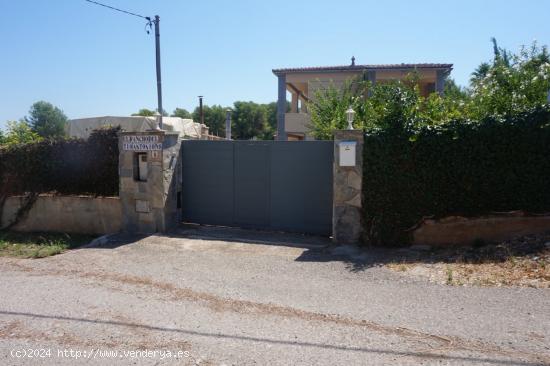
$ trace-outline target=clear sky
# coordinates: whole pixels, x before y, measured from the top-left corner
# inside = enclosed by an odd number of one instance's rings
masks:
[[[249,0],[216,1],[212,0],[98,0],[105,3],[145,15],[160,15],[164,108],[170,112],[178,106],[191,110],[197,105],[197,95],[204,95],[206,104],[231,105],[235,100],[274,101],[277,96],[277,82],[271,68],[348,64],[353,54],[359,63],[448,62],[455,64],[451,76],[460,84],[465,85],[471,72],[480,62],[491,58],[490,36],[496,37],[500,45],[513,50],[536,39],[542,44],[550,44],[550,0],[498,1],[469,0],[453,1],[397,1]],[[26,115],[31,104],[38,100],[46,100],[60,107],[71,118],[107,115],[128,115],[143,107],[154,109],[156,104],[154,37],[144,32],[145,21],[78,0],[0,0],[2,49],[0,60],[0,128],[6,120],[18,119]]]

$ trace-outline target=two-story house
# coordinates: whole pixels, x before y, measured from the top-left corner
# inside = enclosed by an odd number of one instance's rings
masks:
[[[343,85],[345,81],[353,78],[366,76],[367,80],[373,83],[403,79],[412,72],[417,72],[421,94],[425,96],[433,92],[443,93],[445,78],[450,74],[453,64],[430,63],[410,64],[364,65],[356,65],[353,57],[352,64],[344,66],[285,68],[271,70],[278,77],[277,140],[295,140],[314,139],[309,132],[310,116],[307,110],[307,103],[313,99],[317,90],[331,84],[337,87]],[[287,113],[287,92],[291,93],[291,111]]]

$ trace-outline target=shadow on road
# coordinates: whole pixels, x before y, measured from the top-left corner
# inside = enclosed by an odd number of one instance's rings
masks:
[[[513,257],[533,257],[550,258],[550,234],[520,237],[499,243],[477,243],[471,246],[439,248],[424,246],[417,246],[397,248],[342,246],[334,245],[329,238],[302,234],[253,230],[237,228],[186,224],[178,227],[168,233],[156,235],[172,238],[190,239],[263,245],[292,247],[306,250],[294,260],[301,262],[344,262],[350,271],[355,272],[363,271],[369,268],[383,266],[390,264],[422,263],[426,264],[441,263],[502,263]],[[144,239],[148,235],[124,234],[116,234],[101,242],[85,247],[112,249]]]

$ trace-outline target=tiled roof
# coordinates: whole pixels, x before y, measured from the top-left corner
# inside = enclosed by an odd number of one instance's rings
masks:
[[[440,63],[401,63],[402,64],[355,65],[328,66],[318,67],[285,68],[275,69],[271,70],[275,74],[281,74],[299,72],[311,72],[356,71],[362,70],[405,69],[447,69],[451,70],[454,64]]]

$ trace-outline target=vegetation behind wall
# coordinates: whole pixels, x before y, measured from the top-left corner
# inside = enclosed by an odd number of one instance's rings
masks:
[[[410,230],[425,217],[442,217],[450,215],[476,216],[500,211],[523,210],[535,213],[550,212],[550,106],[542,106],[508,117],[488,117],[480,121],[458,120],[436,126],[426,126],[411,130],[404,121],[396,121],[393,128],[369,132],[365,135],[364,156],[363,201],[365,225],[365,241],[372,244],[399,245],[408,242]]]
[[[88,140],[76,139],[46,139],[39,142],[0,147],[0,208],[2,198],[15,195],[48,193],[48,192],[71,195],[118,196],[119,181],[118,172],[118,129],[106,129],[93,132]]]

